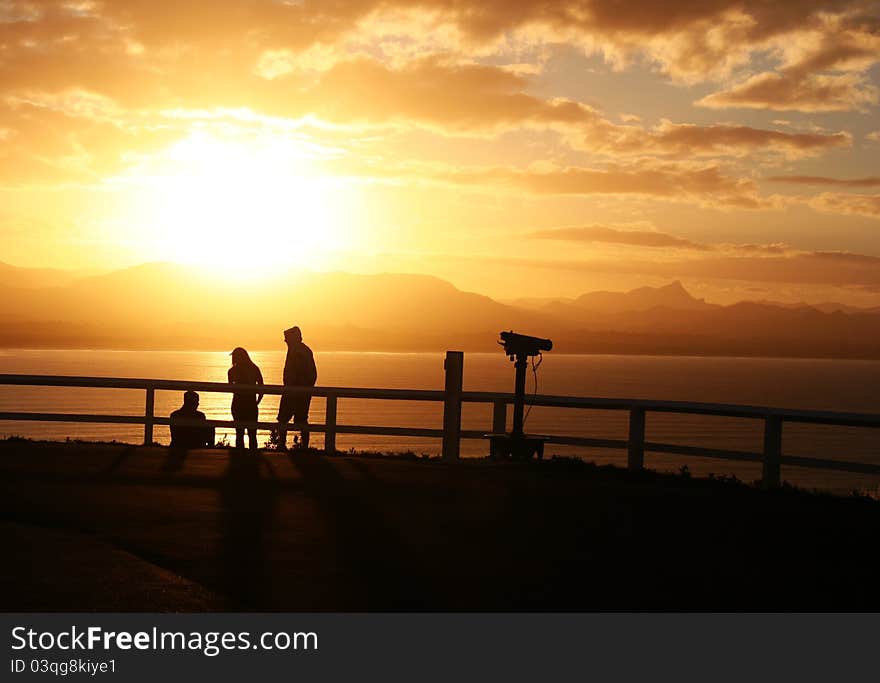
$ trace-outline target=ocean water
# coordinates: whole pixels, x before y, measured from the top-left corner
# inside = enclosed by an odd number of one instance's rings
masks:
[[[880,361],[548,354],[537,372],[538,394],[719,402],[808,409],[880,413]],[[36,350],[0,349],[0,373],[122,377],[224,382],[229,364],[228,352],[178,351]],[[443,353],[368,353],[316,351],[320,386],[443,389]],[[0,386],[0,411],[60,412],[143,415],[143,390]],[[646,438],[650,441],[757,451],[762,449],[763,424],[759,420],[648,413]],[[880,463],[880,429],[785,424],[783,454]],[[528,414],[527,432],[626,439],[627,413],[536,407]],[[339,399],[338,423],[442,428],[440,403]],[[43,439],[113,440],[134,443],[143,441],[142,426],[0,421],[0,437],[14,435]],[[512,392],[513,365],[500,353],[465,353],[464,390]],[[783,466],[783,478],[803,486],[846,492],[854,490],[880,493],[880,478]],[[760,465],[654,454],[646,455],[646,466],[675,471],[685,464],[694,475],[731,474],[750,482],[760,477]],[[381,436],[337,435],[338,448],[439,453],[439,440]],[[284,349],[251,352],[267,383],[281,383]],[[624,451],[548,446],[548,452],[582,457],[602,463],[625,464]],[[230,395],[201,392],[201,407],[210,419],[230,419]],[[463,428],[489,431],[491,424],[491,405],[464,405]],[[179,392],[156,392],[155,414],[165,416],[181,404]],[[278,396],[267,396],[261,405],[260,419],[272,421],[277,411]],[[461,444],[464,456],[485,454],[485,442],[466,440]],[[324,417],[324,399],[314,398],[310,419],[318,424]],[[167,428],[156,427],[155,439],[167,443]],[[534,378],[530,373],[527,389],[535,392]],[[320,446],[323,436],[315,433],[312,444]]]

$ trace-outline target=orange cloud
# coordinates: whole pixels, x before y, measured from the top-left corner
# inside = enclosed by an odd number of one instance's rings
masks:
[[[564,166],[543,163],[527,168],[508,166],[456,166],[445,164],[414,162],[399,163],[385,162],[377,164],[367,159],[346,158],[327,161],[321,165],[326,171],[339,175],[409,182],[427,181],[447,185],[481,188],[491,192],[504,191],[516,193],[526,192],[536,195],[582,196],[615,195],[693,204],[712,208],[762,210],[774,210],[784,207],[788,200],[778,195],[761,196],[754,181],[725,174],[717,164],[640,159],[627,163],[614,163],[594,167]]]
[[[525,125],[539,125],[562,128],[577,148],[611,154],[656,154],[688,157],[693,156],[743,155],[757,151],[773,151],[793,158],[851,145],[850,134],[787,133],[744,126],[676,124],[666,120],[652,130],[633,125],[617,125],[600,116],[596,110],[581,103],[563,99],[546,100],[527,94],[528,78],[502,68],[472,64],[446,64],[430,58],[412,62],[401,68],[394,69],[373,60],[364,59],[337,64],[321,77],[316,85],[305,93],[301,104],[325,119],[344,122],[359,121],[383,124],[392,121],[409,121],[453,131],[513,128]]]
[[[605,52],[611,59],[642,51],[667,71],[688,79],[723,61],[727,70],[805,26],[818,35],[816,48],[785,56],[787,73],[802,74],[803,84],[831,78],[828,87],[861,77],[854,73],[813,76],[814,69],[863,69],[872,59],[871,27],[859,19],[860,0],[783,1],[770,6],[760,0],[714,0],[707,2],[636,0],[623,11],[614,0],[590,0],[553,3],[519,0],[462,4],[448,0],[395,0],[329,3],[221,0],[207,4],[152,1],[74,3],[48,0],[39,4],[12,1],[4,4],[4,49],[0,63],[0,93],[8,104],[17,102],[65,115],[52,121],[47,137],[59,139],[56,161],[47,147],[39,153],[43,164],[73,158],[67,147],[74,146],[83,161],[105,155],[112,141],[120,147],[118,157],[182,129],[162,122],[154,136],[134,119],[164,109],[250,108],[254,113],[294,118],[311,115],[343,125],[415,125],[450,134],[488,134],[530,127],[558,129],[575,149],[614,158],[652,156],[683,158],[775,154],[795,159],[851,145],[849,133],[790,133],[730,124],[700,125],[665,121],[654,127],[613,123],[584,102],[534,95],[528,68],[509,69],[470,62],[467,52],[523,29],[535,44],[562,41]],[[622,192],[668,197],[717,196],[716,204],[757,208],[769,203],[758,198],[752,181],[725,178],[709,163],[701,170],[648,168],[641,161],[638,169],[563,170],[550,174],[513,174],[502,181],[540,192]],[[392,66],[377,59],[345,54],[367,21],[376,24],[385,11],[414,12],[455,28],[467,39],[453,46],[460,54],[406,60]],[[40,115],[14,115],[3,123],[6,139],[17,140],[20,151],[39,134],[29,122]],[[294,68],[298,58],[317,48],[321,55],[305,74]],[[815,101],[854,103],[850,96],[816,93]],[[804,102],[811,98],[770,87],[781,100]],[[108,125],[106,141],[82,131],[102,122]],[[7,152],[4,165],[10,174],[20,156]],[[871,100],[871,86],[858,82],[853,87]],[[845,46],[836,48],[826,37],[846,36]],[[827,15],[852,17],[836,23],[820,18]],[[705,102],[722,100],[726,93],[714,93]],[[69,93],[85,93],[89,97],[70,99]],[[409,38],[418,47],[418,34]]]
[[[701,106],[713,108],[735,107],[784,111],[794,110],[812,112],[863,110],[878,102],[878,89],[868,83],[864,77],[857,74],[824,75],[820,74],[784,74],[765,72],[751,77],[727,90],[706,96],[696,103]]]
[[[7,100],[6,106],[0,106],[0,115],[9,126],[0,156],[0,182],[5,186],[49,185],[57,183],[76,183],[96,181],[121,170],[141,155],[155,151],[180,136],[182,131],[172,126],[150,125],[143,121],[137,123],[112,116],[105,110],[92,110],[97,101],[75,99],[68,109],[56,100],[57,108],[35,100]]]
[[[614,157],[652,155],[684,158],[776,153],[793,159],[852,144],[849,133],[791,133],[758,129],[746,126],[678,124],[666,121],[653,128],[610,122],[589,106],[567,99],[544,99],[527,93],[529,77],[504,68],[470,63],[453,63],[425,57],[395,69],[372,59],[362,58],[338,63],[308,82],[281,73],[273,82],[253,76],[246,87],[232,76],[228,79],[199,78],[198,82],[169,78],[168,87],[190,88],[174,111],[199,110],[208,102],[207,111],[225,111],[218,105],[225,103],[232,108],[242,97],[255,111],[290,119],[314,116],[331,123],[360,126],[416,125],[447,134],[490,134],[531,127],[557,129],[574,148]],[[163,140],[185,132],[184,122],[156,116],[157,112],[178,104],[178,98],[165,95],[147,109],[132,108],[102,92],[73,87],[55,91],[43,91],[33,88],[12,91],[5,99],[11,109],[60,113],[49,128],[76,139],[86,156],[110,149],[110,142],[119,145],[118,158],[124,158],[127,144],[134,150],[143,148],[142,142]],[[19,142],[35,138],[35,144],[41,144],[39,129],[27,123],[39,117],[36,113],[9,118],[11,131],[20,125]],[[81,128],[93,129],[98,122],[112,126],[106,138],[78,133]]]
[[[501,68],[472,64],[447,64],[431,58],[416,61],[400,69],[392,69],[374,60],[362,59],[336,64],[293,105],[301,111],[308,111],[330,121],[386,124],[397,121],[413,121],[452,130],[478,130],[530,123],[575,125],[594,120],[597,115],[591,108],[569,100],[546,100],[523,93],[528,82],[524,77]]]
[[[844,131],[831,134],[807,133],[789,133],[737,125],[721,124],[702,126],[691,124],[676,124],[669,121],[664,121],[652,130],[633,130],[629,127],[619,126],[620,131],[628,127],[628,132],[622,132],[615,138],[614,131],[608,130],[609,147],[616,152],[635,151],[639,153],[667,154],[685,157],[697,155],[704,156],[741,156],[757,152],[778,152],[789,158],[796,158],[820,153],[829,149],[851,146],[852,136]]]
[[[50,62],[66,71],[58,53],[71,57],[104,54],[104,62],[92,61],[93,69],[116,70],[120,62],[129,67],[155,60],[210,72],[223,54],[235,56],[225,66],[255,67],[263,54],[300,54],[314,47],[370,45],[381,52],[387,44],[409,44],[413,49],[394,48],[410,55],[449,50],[464,54],[504,50],[509,40],[527,46],[567,43],[604,53],[609,60],[622,64],[641,53],[672,76],[695,82],[716,77],[748,63],[755,52],[806,40],[792,41],[791,35],[808,33],[820,54],[801,58],[805,69],[862,68],[876,60],[872,38],[872,13],[863,0],[780,0],[770,5],[762,0],[713,0],[697,3],[687,0],[633,0],[623,8],[617,0],[565,0],[549,3],[538,0],[488,0],[466,3],[450,0],[349,0],[331,3],[279,2],[272,0],[216,0],[210,3],[169,2],[164,0],[80,3],[45,0],[39,4],[12,0],[6,4],[9,17],[26,16],[27,21],[7,21],[8,45],[35,44]],[[418,25],[432,28],[400,35],[400,16],[418,16]],[[436,34],[446,35],[446,44],[437,42]]]
[[[820,211],[834,213],[865,216],[869,218],[880,219],[880,194],[867,195],[838,193],[823,193],[808,201],[811,207]]]
[[[717,165],[704,165],[637,162],[629,165],[611,165],[600,168],[565,167],[548,170],[506,170],[498,169],[476,174],[460,173],[450,175],[452,179],[489,181],[514,189],[522,189],[536,194],[579,195],[605,194],[638,195],[670,201],[698,202],[708,206],[749,209],[776,208],[776,199],[760,197],[753,180],[725,176]]]
[[[863,73],[880,60],[880,40],[876,17],[866,14],[821,15],[803,22],[787,35],[777,37],[774,44],[782,63],[778,71],[759,73],[722,91],[710,95],[697,102],[702,106],[718,108],[725,107],[808,111],[812,112],[864,110],[878,102],[878,89],[869,82]]]

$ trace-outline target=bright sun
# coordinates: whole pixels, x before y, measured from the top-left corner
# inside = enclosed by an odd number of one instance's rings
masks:
[[[132,214],[141,236],[151,245],[149,251],[174,261],[209,267],[216,272],[235,277],[253,277],[283,268],[322,265],[329,253],[352,247],[352,191],[337,178],[314,172],[312,151],[303,143],[285,138],[241,141],[223,139],[207,134],[194,134],[168,148],[137,173],[138,197]]]

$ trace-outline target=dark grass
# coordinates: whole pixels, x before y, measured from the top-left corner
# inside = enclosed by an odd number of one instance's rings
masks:
[[[168,448],[13,441],[0,442],[0,519],[20,525],[36,525],[97,538],[215,596],[220,609],[245,610],[718,610],[875,611],[880,608],[880,502],[866,495],[839,496],[785,485],[769,490],[725,476],[693,478],[685,468],[677,474],[635,471],[563,457],[528,463],[499,463],[478,459],[451,464],[419,453],[376,454],[266,453],[257,457],[227,449],[176,455]],[[53,605],[43,597],[40,609],[88,609],[68,591]],[[1,596],[8,607],[28,609],[28,588],[25,579],[15,596]],[[116,609],[143,609],[141,598],[121,599]],[[84,568],[74,565],[61,574],[80,575]],[[199,609],[196,601],[181,601],[181,609]]]

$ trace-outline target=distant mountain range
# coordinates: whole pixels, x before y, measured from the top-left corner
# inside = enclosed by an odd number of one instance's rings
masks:
[[[22,268],[0,262],[0,287],[6,286],[15,287],[46,287],[66,285],[91,273],[85,270],[74,270],[39,268]]]
[[[874,307],[860,307],[834,302],[825,302],[816,304],[796,303],[783,303],[765,300],[756,302],[764,305],[773,306],[791,309],[798,309],[811,308],[826,313],[842,312],[848,314],[871,313],[876,314],[880,314],[880,306]]]
[[[567,318],[581,316],[585,310],[594,313],[612,314],[640,312],[658,308],[677,310],[704,310],[717,307],[707,303],[702,299],[696,299],[689,294],[680,282],[676,281],[660,288],[642,287],[624,293],[601,291],[586,293],[575,299],[527,299],[515,301],[513,305]]]
[[[232,347],[273,348],[280,344],[282,329],[299,323],[313,348],[324,350],[495,350],[499,330],[510,329],[554,339],[554,353],[615,353],[784,356],[801,357],[880,358],[880,309],[862,309],[830,303],[820,305],[743,302],[728,306],[711,304],[690,295],[679,281],[659,288],[643,287],[627,292],[588,292],[577,298],[523,299],[504,304],[482,295],[460,291],[447,282],[430,276],[400,274],[296,273],[252,283],[229,281],[223,283],[180,265],[153,263],[95,276],[80,276],[63,271],[23,269],[0,264],[0,347],[215,349]]]
[[[704,299],[696,299],[688,293],[680,281],[674,281],[668,285],[656,288],[642,287],[626,292],[615,292],[599,291],[584,294],[577,298],[521,298],[508,302],[512,305],[532,310],[550,310],[567,305],[583,307],[595,311],[619,312],[648,310],[657,307],[684,310],[705,310],[722,306],[706,303]],[[793,310],[810,308],[826,313],[841,312],[849,314],[860,313],[880,313],[880,307],[860,307],[834,302],[825,302],[817,304],[809,304],[804,302],[792,303],[785,303],[768,300],[761,300],[750,303]]]

